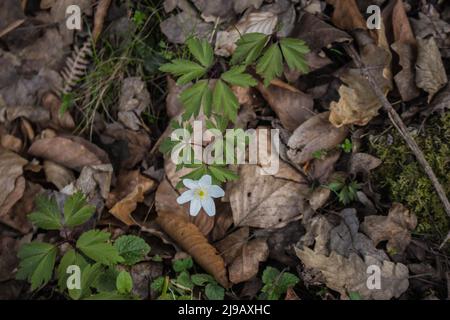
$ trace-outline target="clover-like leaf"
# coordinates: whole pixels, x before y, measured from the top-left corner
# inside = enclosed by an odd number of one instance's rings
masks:
[[[232,85],[238,85],[236,86],[246,87],[255,86],[257,85],[257,81],[249,74],[245,73],[247,67],[243,66],[235,66],[228,71],[222,74],[221,77],[222,79]]]
[[[91,205],[88,205],[85,196],[81,192],[77,192],[69,197],[66,201],[64,205],[64,211],[65,225],[69,227],[77,226],[83,224],[91,218],[95,211],[95,207]]]
[[[280,40],[280,46],[285,60],[287,64],[290,69],[306,73],[309,71],[308,65],[305,59],[305,54],[309,53],[310,51],[308,47],[304,41],[298,39],[290,38],[284,38]]]
[[[262,51],[268,42],[269,36],[261,33],[246,33],[236,42],[237,46],[233,54],[231,61],[232,64],[238,64],[242,62],[244,65],[248,65],[254,62],[260,56]]]
[[[189,120],[193,114],[196,118],[200,114],[200,109],[203,105],[203,111],[208,117],[211,113],[212,97],[212,92],[209,87],[208,80],[201,80],[189,88],[183,91],[180,96],[180,100],[185,107],[185,112],[183,115],[184,120]]]
[[[62,227],[61,216],[56,200],[52,197],[49,198],[41,195],[36,198],[36,211],[28,215],[28,219],[35,225],[40,228],[47,230],[60,230]]]
[[[97,262],[107,265],[111,265],[125,261],[120,255],[116,247],[109,243],[110,237],[110,233],[98,230],[91,230],[82,234],[79,238],[76,244],[77,248],[88,257]]]
[[[264,78],[264,85],[268,86],[273,79],[282,75],[283,69],[283,65],[282,54],[278,44],[272,44],[265,52],[262,57],[258,61],[256,68],[256,72]]]
[[[224,81],[219,79],[216,83],[213,94],[213,105],[214,109],[217,113],[222,114],[226,117],[233,122],[235,122],[237,117],[237,112],[239,108],[239,104],[238,100],[231,89]]]
[[[210,68],[214,61],[214,53],[212,48],[208,41],[204,39],[193,38],[189,38],[186,42],[189,50],[194,57],[200,64],[206,68]]]
[[[180,78],[176,81],[178,85],[183,85],[188,83],[193,80],[197,79],[203,76],[207,70],[206,68],[194,62],[188,60],[182,59],[176,59],[169,63],[165,64],[161,66],[159,70],[165,72],[172,74]]]
[[[33,242],[28,244],[25,244],[19,249],[18,256],[20,260],[19,269],[17,273],[16,278],[20,280],[28,280],[31,284],[31,289],[34,290],[48,283],[52,276],[57,252],[57,248],[53,245],[47,243],[37,242]]]

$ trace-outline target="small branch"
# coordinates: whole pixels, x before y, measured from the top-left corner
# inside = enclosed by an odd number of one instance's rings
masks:
[[[439,197],[448,216],[450,217],[450,203],[443,188],[430,165],[426,159],[422,151],[408,131],[406,126],[401,118],[383,93],[372,74],[366,67],[358,54],[352,45],[348,45],[346,48],[347,53],[352,57],[357,67],[361,70],[361,74],[367,79],[373,91],[382,103],[384,109],[388,114],[391,121],[405,141],[417,159],[417,160],[431,181]],[[447,238],[441,246],[441,248],[450,237],[450,232]]]

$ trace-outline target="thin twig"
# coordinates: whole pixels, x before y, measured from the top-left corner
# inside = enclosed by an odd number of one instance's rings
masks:
[[[358,54],[352,45],[348,45],[345,47],[347,52],[353,59],[356,65],[360,70],[362,75],[367,79],[373,91],[382,104],[384,109],[388,114],[391,121],[405,141],[415,156],[417,160],[431,181],[439,197],[448,216],[450,217],[450,203],[443,188],[430,165],[426,159],[422,151],[408,131],[406,126],[401,118],[383,93],[372,74],[366,67]],[[450,232],[446,239],[441,246],[441,248],[450,237]]]

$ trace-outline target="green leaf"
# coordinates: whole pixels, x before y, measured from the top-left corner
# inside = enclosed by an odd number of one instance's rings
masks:
[[[336,193],[337,193],[344,187],[344,183],[339,181],[335,181],[335,182],[330,183],[328,186],[329,189]]]
[[[280,46],[285,60],[289,68],[293,70],[299,71],[306,74],[309,70],[308,65],[305,59],[305,55],[310,52],[309,48],[304,41],[298,39],[292,38],[284,38],[280,40]]]
[[[40,287],[48,283],[52,276],[54,266],[57,252],[57,248],[51,244],[39,242],[34,242],[27,244],[25,244],[19,249],[18,256],[20,260],[19,269],[16,276],[18,280],[28,280],[31,284],[31,290],[35,290]]]
[[[252,87],[257,85],[257,81],[249,74],[245,73],[247,67],[243,66],[235,66],[228,71],[222,74],[221,77],[222,79],[232,85],[235,85],[247,88],[248,87]]]
[[[186,271],[182,271],[177,277],[176,282],[180,285],[184,287],[192,290],[194,286],[193,282],[191,281],[189,273]]]
[[[228,85],[223,81],[219,79],[215,85],[213,96],[213,102],[214,110],[219,113],[225,116],[234,123],[237,117],[237,112],[239,108],[239,104],[238,100]]]
[[[213,277],[208,274],[195,274],[191,276],[192,283],[198,286],[203,286],[208,283],[216,283],[216,282]]]
[[[150,246],[146,243],[144,239],[133,235],[124,235],[115,240],[114,245],[118,251],[120,256],[124,259],[124,264],[129,265],[133,265],[143,260],[143,259],[150,251]]]
[[[63,93],[61,104],[59,111],[59,115],[62,116],[63,116],[65,112],[73,106],[74,100],[73,102],[74,98],[73,93],[65,93],[64,95]]]
[[[124,295],[115,291],[113,292],[103,292],[92,295],[84,299],[87,300],[134,300],[134,297],[128,294]]]
[[[269,36],[265,35],[261,33],[247,33],[242,36],[236,43],[237,47],[233,54],[231,61],[232,64],[238,64],[242,62],[246,65],[248,65],[252,63],[258,59],[262,51],[268,42]]]
[[[187,257],[189,258],[175,260],[173,263],[173,270],[178,273],[183,271],[188,270],[193,267],[193,261],[191,257]]]
[[[275,282],[280,273],[278,269],[268,266],[264,271],[262,276],[262,280],[264,284],[271,284]]]
[[[164,286],[165,278],[166,277],[161,276],[157,278],[152,282],[152,283],[150,287],[151,289],[152,290],[158,293],[162,292]]]
[[[183,85],[188,83],[195,79],[202,77],[206,72],[206,68],[194,62],[188,60],[180,59],[175,59],[170,63],[164,64],[158,69],[163,72],[169,73],[174,75],[180,77],[177,81],[177,85]]]
[[[256,72],[264,78],[264,85],[267,87],[273,79],[282,75],[283,69],[283,64],[282,55],[278,44],[272,44],[265,52],[262,57],[258,61],[256,68]]]
[[[212,97],[212,93],[209,87],[208,80],[201,80],[189,88],[183,91],[180,95],[180,100],[186,109],[183,115],[183,120],[189,120],[193,114],[196,118],[200,114],[200,109],[203,105],[203,108],[205,115],[209,116],[211,113]]]
[[[96,263],[92,265],[88,264],[83,268],[81,275],[81,284],[80,289],[75,289],[69,290],[69,295],[72,299],[77,300],[82,299],[91,295],[92,294],[91,287],[94,287],[96,282],[98,278],[104,271],[103,267],[100,263]]]
[[[351,140],[347,138],[347,139],[344,140],[344,143],[339,145],[340,148],[346,153],[350,153],[352,150],[353,146]]]
[[[42,229],[49,230],[58,230],[62,229],[61,216],[56,200],[52,197],[49,198],[42,195],[39,195],[36,199],[36,211],[28,215],[28,218],[33,224]]]
[[[209,300],[223,300],[224,298],[225,292],[224,288],[219,285],[216,283],[209,283],[205,288],[205,294]]]
[[[80,250],[87,256],[97,262],[107,265],[112,265],[116,264],[120,262],[124,262],[124,260],[119,254],[117,249],[112,244],[108,242],[110,238],[110,233],[98,230],[91,230],[82,234],[79,238],[75,246]]]
[[[349,299],[352,300],[362,300],[361,295],[357,292],[350,292],[349,295]]]
[[[58,285],[61,291],[67,290],[67,280],[69,276],[67,272],[67,268],[72,265],[79,266],[82,271],[86,267],[87,263],[83,256],[78,253],[73,249],[69,249],[64,255],[61,260],[57,269],[58,281]]]
[[[102,292],[111,292],[116,291],[116,280],[119,274],[119,272],[116,268],[112,267],[108,267],[107,269],[98,276],[93,286],[97,291]]]
[[[121,271],[117,277],[116,281],[116,285],[117,291],[121,294],[126,294],[130,293],[133,287],[133,281],[131,275],[126,271]]]
[[[86,222],[91,218],[95,211],[95,207],[91,205],[88,205],[84,195],[80,192],[77,192],[69,197],[66,201],[64,205],[64,211],[65,225],[69,227],[74,227],[82,224]]]
[[[287,289],[296,285],[297,285],[300,280],[298,277],[293,274],[288,272],[284,272],[281,276],[277,284],[277,285],[280,289],[280,290],[283,294],[286,293]]]
[[[197,38],[191,38],[186,41],[189,50],[196,60],[200,62],[201,65],[207,68],[211,67],[214,61],[214,53],[212,48],[208,41],[204,39],[201,40]]]
[[[209,172],[210,172],[212,177],[216,178],[219,182],[224,182],[236,180],[240,177],[237,174],[230,170],[225,167],[211,165],[211,166],[208,167]]]

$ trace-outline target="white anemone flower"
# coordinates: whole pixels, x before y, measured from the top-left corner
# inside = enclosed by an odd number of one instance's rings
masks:
[[[224,191],[221,187],[212,184],[212,179],[210,175],[204,175],[200,180],[196,181],[189,179],[183,179],[183,185],[189,189],[186,191],[177,198],[177,203],[182,204],[190,202],[190,215],[197,216],[197,215],[202,207],[209,216],[214,216],[216,212],[215,204],[213,198],[219,198],[224,196]]]

